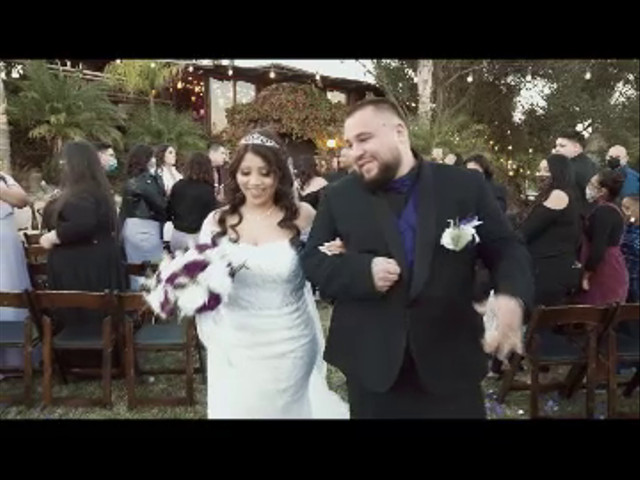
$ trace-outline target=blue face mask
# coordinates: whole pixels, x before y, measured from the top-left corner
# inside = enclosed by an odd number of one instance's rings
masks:
[[[116,171],[118,167],[118,162],[117,158],[113,157],[109,157],[108,163],[107,163],[105,167],[105,171],[108,173],[112,173]]]

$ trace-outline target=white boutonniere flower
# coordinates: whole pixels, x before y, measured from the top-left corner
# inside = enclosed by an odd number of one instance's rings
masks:
[[[448,220],[450,225],[443,233],[440,242],[445,248],[455,251],[461,251],[472,240],[479,244],[480,240],[476,232],[475,228],[484,222],[479,221],[477,217],[472,217],[459,222],[458,220]]]

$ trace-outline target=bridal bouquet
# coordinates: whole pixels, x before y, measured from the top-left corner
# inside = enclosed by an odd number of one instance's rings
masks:
[[[212,244],[198,244],[184,252],[180,251],[175,254],[167,254],[161,262],[155,275],[146,281],[144,287],[146,301],[153,311],[163,319],[178,313],[179,318],[216,310],[222,302],[226,300],[231,290],[233,278],[240,269],[244,268],[245,264],[233,265],[230,257],[224,246],[214,243]]]

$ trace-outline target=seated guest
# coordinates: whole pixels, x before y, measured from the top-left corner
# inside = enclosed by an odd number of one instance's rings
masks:
[[[219,204],[216,198],[216,190],[213,169],[209,158],[205,153],[193,153],[188,162],[184,178],[175,183],[170,195],[167,210],[167,220],[173,222],[174,228],[171,238],[170,246],[173,252],[183,249],[187,249],[191,243],[197,243],[199,231],[205,218],[214,210],[218,208]]]
[[[623,213],[614,202],[622,187],[624,180],[623,176],[618,172],[608,169],[593,176],[589,182],[585,192],[587,201],[596,205],[588,217],[581,252],[581,261],[584,266],[584,271],[582,281],[582,291],[575,297],[574,301],[581,304],[604,306],[618,302],[625,302],[628,293],[629,279],[626,263],[620,247],[625,223]]]

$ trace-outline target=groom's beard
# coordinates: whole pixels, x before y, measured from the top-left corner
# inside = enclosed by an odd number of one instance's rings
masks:
[[[373,192],[378,190],[390,183],[396,177],[401,165],[401,158],[399,153],[391,157],[388,161],[380,162],[378,164],[378,170],[374,176],[367,178],[359,171],[358,172],[364,183],[367,189]]]

